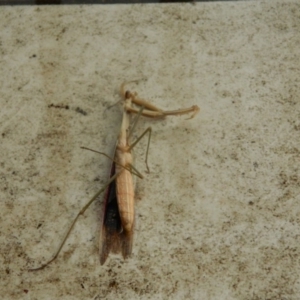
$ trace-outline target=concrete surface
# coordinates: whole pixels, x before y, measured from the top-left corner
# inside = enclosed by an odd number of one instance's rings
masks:
[[[298,1],[270,1],[265,3],[255,2],[147,5],[25,7],[0,7],[1,155],[0,221],[1,299],[281,299],[300,299],[300,176],[299,172],[300,144],[300,6]],[[111,153],[121,122],[121,108],[117,105],[110,107],[119,100],[118,89],[121,82],[141,79],[130,88],[160,107],[170,109],[198,104],[202,111],[195,119],[187,121],[184,117],[175,117],[160,121],[141,120],[138,131],[152,125],[153,131],[149,160],[151,172],[144,180],[137,180],[137,225],[132,259],[125,261],[113,254],[101,268],[98,256],[98,239],[100,202],[94,204],[79,221],[57,260],[44,270],[28,273],[27,268],[38,266],[55,252],[72,219],[80,208],[106,181],[110,162],[104,157],[79,148],[85,146]],[[145,172],[143,141],[136,151],[136,162],[139,170]]]

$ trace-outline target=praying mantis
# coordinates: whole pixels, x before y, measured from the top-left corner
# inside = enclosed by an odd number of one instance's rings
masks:
[[[104,155],[112,160],[112,165],[109,180],[82,208],[77,214],[67,232],[54,256],[45,263],[36,268],[29,269],[29,271],[35,271],[43,269],[55,260],[58,256],[78,219],[99,196],[100,194],[106,190],[104,201],[103,220],[102,227],[100,231],[99,247],[100,265],[104,264],[110,252],[117,253],[121,252],[124,259],[128,258],[132,252],[135,213],[134,204],[134,192],[133,175],[143,178],[142,174],[132,165],[132,150],[143,137],[148,133],[148,141],[145,161],[148,173],[149,172],[148,161],[147,163],[152,129],[149,127],[132,143],[130,143],[130,138],[140,116],[143,116],[157,119],[172,115],[178,115],[191,114],[190,118],[193,118],[199,111],[199,107],[195,105],[191,107],[170,111],[165,111],[158,108],[147,101],[139,97],[137,93],[133,93],[125,89],[125,82],[120,87],[120,93],[123,99],[123,117],[120,132],[116,144],[114,157],[110,157],[104,153],[100,152],[84,147],[81,148],[93,151]],[[136,114],[136,116],[131,127],[131,115]]]

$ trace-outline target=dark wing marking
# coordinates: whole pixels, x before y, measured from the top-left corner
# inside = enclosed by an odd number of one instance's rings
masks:
[[[103,222],[100,234],[99,250],[100,258],[100,264],[103,265],[108,257],[110,251],[114,253],[118,253],[121,252],[124,259],[128,258],[132,254],[133,234],[133,229],[131,232],[127,232],[123,229],[119,212],[116,190],[116,181],[112,181],[108,187],[104,199]],[[111,172],[110,177],[115,176],[115,163],[113,163],[111,168]]]
[[[99,247],[100,257],[100,262],[102,266],[107,258],[110,251],[117,252],[121,251],[121,245],[119,236],[122,231],[121,221],[119,213],[116,192],[116,184],[114,180],[108,187],[104,200],[104,211],[103,222],[102,227],[100,233],[100,243]],[[112,177],[115,173],[115,163],[112,164],[111,172],[110,176]]]

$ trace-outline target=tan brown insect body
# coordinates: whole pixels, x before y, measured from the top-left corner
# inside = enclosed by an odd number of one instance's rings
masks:
[[[191,119],[199,112],[198,106],[193,106],[189,108],[170,111],[164,111],[156,107],[145,100],[138,97],[136,93],[132,93],[124,90],[124,84],[121,85],[121,94],[124,99],[123,107],[123,118],[120,133],[117,142],[113,159],[103,153],[83,147],[82,148],[103,154],[108,157],[113,161],[109,180],[105,186],[97,192],[79,212],[73,221],[67,233],[61,243],[53,258],[39,267],[28,270],[33,271],[42,269],[56,259],[80,215],[82,215],[94,200],[96,200],[101,193],[106,190],[103,217],[103,222],[100,235],[99,253],[101,265],[104,264],[110,251],[117,253],[121,252],[124,259],[130,256],[132,252],[135,212],[134,211],[134,188],[132,174],[144,178],[132,165],[132,156],[131,151],[138,142],[149,132],[145,163],[149,172],[147,160],[151,135],[151,127],[147,128],[139,138],[130,145],[130,136],[137,123],[138,118],[142,115],[151,118],[162,118],[169,115],[175,115],[192,114]],[[131,113],[137,114],[136,120],[131,127]]]

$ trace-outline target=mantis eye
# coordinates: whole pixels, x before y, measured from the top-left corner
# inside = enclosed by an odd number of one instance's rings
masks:
[[[131,97],[131,94],[129,90],[128,89],[125,93],[125,99],[127,99]]]

